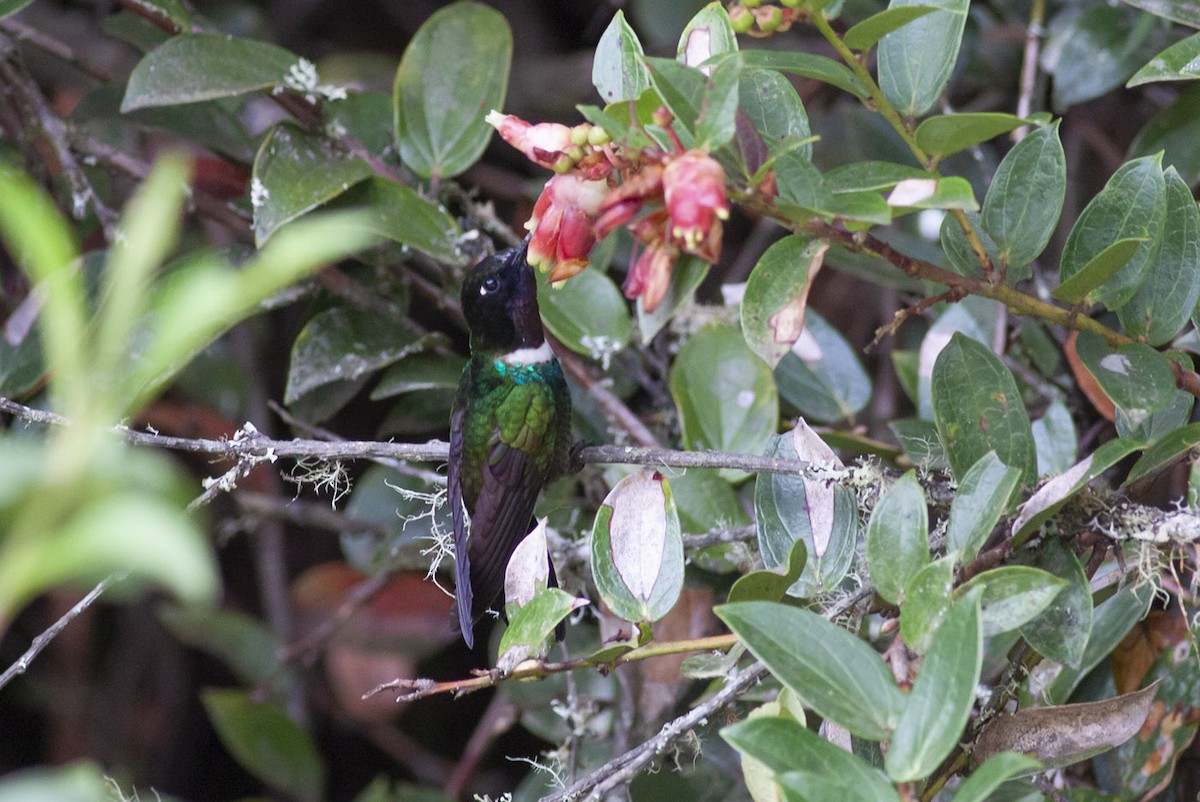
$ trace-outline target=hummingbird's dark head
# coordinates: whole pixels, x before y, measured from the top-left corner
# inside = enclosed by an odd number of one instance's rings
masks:
[[[462,309],[470,330],[472,349],[501,353],[523,348],[536,348],[545,341],[538,310],[536,279],[526,260],[528,243],[527,239],[521,246],[504,250],[484,259],[469,271],[463,283],[461,294]]]

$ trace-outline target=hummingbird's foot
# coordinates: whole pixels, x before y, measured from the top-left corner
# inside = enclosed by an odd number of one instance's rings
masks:
[[[585,440],[579,440],[573,444],[569,450],[568,459],[568,474],[573,475],[578,473],[585,467],[586,463],[583,458],[583,450],[595,444]]]

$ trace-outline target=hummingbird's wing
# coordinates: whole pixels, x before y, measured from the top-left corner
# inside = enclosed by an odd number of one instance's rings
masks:
[[[459,627],[468,648],[473,648],[473,636],[472,617],[473,597],[470,579],[470,564],[468,552],[468,537],[461,471],[464,451],[463,424],[466,411],[464,406],[456,403],[451,415],[448,472],[448,498],[451,508],[455,550],[455,593]],[[464,371],[463,384],[469,384],[469,376]],[[460,396],[464,397],[461,389]]]
[[[473,594],[472,616],[478,619],[502,594],[507,566],[515,548],[530,531],[536,502],[546,478],[544,467],[529,453],[498,440],[492,447],[488,462],[483,472],[483,482],[471,516],[469,544],[470,583]]]

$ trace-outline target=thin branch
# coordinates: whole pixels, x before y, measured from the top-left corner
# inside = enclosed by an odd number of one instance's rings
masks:
[[[690,534],[682,536],[685,549],[699,549],[716,545],[754,540],[757,536],[757,528],[753,524],[729,529],[716,530],[700,534]]]
[[[737,674],[716,694],[687,713],[665,724],[653,738],[614,758],[562,791],[544,798],[541,802],[565,802],[583,797],[598,800],[617,788],[627,784],[659,755],[665,751],[677,740],[690,732],[752,688],[767,675],[767,668],[762,663],[754,663]]]
[[[175,437],[117,427],[113,430],[131,444],[225,457],[234,460],[272,460],[278,458],[314,458],[324,460],[342,460],[388,458],[422,462],[443,462],[448,459],[448,442],[434,440],[424,443],[405,443],[366,441],[326,442],[300,439],[280,440],[267,437],[247,423],[233,438],[221,440]],[[627,446],[600,445],[580,448],[580,458],[586,463],[631,464],[659,468],[728,468],[751,472],[764,472],[796,475],[827,474],[804,461],[716,451],[683,451]],[[42,424],[67,425],[68,421],[60,415],[31,408],[0,396],[0,410],[24,420]]]
[[[734,635],[719,635],[678,641],[652,642],[623,653],[610,660],[599,663],[589,658],[558,661],[528,660],[507,672],[496,669],[481,671],[468,678],[441,681],[424,678],[391,680],[380,684],[364,695],[364,699],[387,690],[403,691],[395,700],[399,702],[410,702],[436,695],[451,694],[456,697],[493,687],[504,682],[519,680],[539,680],[557,674],[588,668],[608,671],[618,666],[657,657],[715,650],[726,651],[737,642]]]
[[[1028,117],[1032,110],[1032,100],[1037,81],[1037,70],[1042,39],[1046,33],[1044,26],[1045,12],[1045,0],[1033,0],[1023,51],[1022,65],[1019,84],[1019,94],[1016,109],[1016,115],[1023,118]],[[1019,143],[1029,132],[1030,125],[1022,125],[1013,132],[1013,139]]]
[[[18,20],[8,17],[0,21],[0,29],[18,41],[26,42],[51,55],[75,67],[97,81],[106,82],[113,80],[113,76],[105,69],[74,50],[70,45]]]
[[[72,217],[80,221],[84,218],[89,207],[94,211],[109,242],[114,241],[118,215],[100,200],[68,143],[68,126],[51,107],[41,90],[21,66],[5,53],[0,55],[0,79],[9,89],[21,110],[25,124],[34,126],[41,132],[43,140],[53,154],[57,167],[69,186],[71,195],[69,206]]]
[[[779,220],[789,227],[835,243],[852,252],[864,254],[886,261],[909,276],[933,281],[969,294],[990,298],[1004,304],[1010,311],[1070,329],[1094,333],[1103,338],[1111,348],[1117,348],[1136,342],[1133,338],[1109,328],[1086,314],[1078,307],[1067,308],[1043,301],[1006,284],[994,284],[984,280],[960,275],[925,261],[899,252],[888,243],[871,234],[847,231],[835,225],[817,219],[799,223],[789,219],[772,206],[750,198],[744,203],[747,207]],[[1172,363],[1177,387],[1200,399],[1200,374]]]
[[[33,640],[30,647],[22,656],[0,675],[0,690],[16,677],[25,673],[31,663],[63,629],[95,602],[109,585],[123,578],[123,574],[114,573],[101,580],[94,588],[52,625]]]

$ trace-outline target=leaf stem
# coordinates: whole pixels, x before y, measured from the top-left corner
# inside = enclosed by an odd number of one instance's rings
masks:
[[[886,97],[864,64],[832,28],[822,12],[818,11],[811,17],[818,30],[835,50],[867,90],[870,100],[870,106],[888,122],[902,139],[924,169],[939,175],[937,168],[938,157],[929,155],[918,143],[913,131]],[[954,208],[951,213],[962,230],[989,283],[997,283],[995,269],[976,231],[963,210]]]

